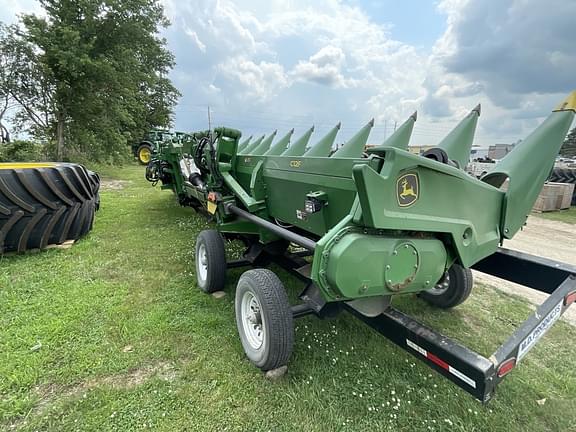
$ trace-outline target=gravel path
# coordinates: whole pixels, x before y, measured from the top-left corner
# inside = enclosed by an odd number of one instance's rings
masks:
[[[505,241],[503,247],[520,251],[564,262],[576,266],[576,225],[530,216],[527,224],[522,231],[517,234],[514,239]],[[524,297],[533,304],[541,304],[548,295],[519,285],[474,271],[475,280],[485,283],[503,291]],[[571,306],[563,316],[564,320],[576,327],[576,306]]]

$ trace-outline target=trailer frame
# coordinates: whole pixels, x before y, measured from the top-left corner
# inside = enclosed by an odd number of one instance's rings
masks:
[[[325,302],[320,292],[309,277],[310,262],[303,258],[313,254],[313,246],[309,242],[298,252],[283,251],[279,248],[270,247],[257,242],[247,242],[248,247],[242,259],[227,262],[227,268],[250,266],[260,267],[275,263],[292,274],[304,283],[305,287],[299,297],[302,302],[292,306],[293,317],[298,318],[308,315],[314,315],[319,318],[333,317],[342,311],[346,311],[398,346],[426,364],[483,403],[491,401],[497,387],[542,337],[576,300],[576,267],[563,263],[525,253],[503,248],[474,265],[473,269],[550,295],[489,357],[485,357],[453,339],[443,335],[391,306],[383,313],[375,317],[365,316],[345,302]]]

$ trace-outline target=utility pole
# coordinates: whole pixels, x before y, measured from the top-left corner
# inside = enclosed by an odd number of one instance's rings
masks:
[[[387,120],[385,120],[384,123],[384,140],[388,139],[387,138]]]
[[[211,131],[211,114],[210,107],[208,104],[207,108],[208,122],[208,130]]]

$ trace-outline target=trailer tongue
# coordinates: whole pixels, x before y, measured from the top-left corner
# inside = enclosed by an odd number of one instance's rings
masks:
[[[313,127],[289,147],[293,130],[274,143],[275,134],[240,143],[241,132],[225,128],[191,134],[185,141],[164,143],[147,168],[146,178],[174,191],[180,202],[212,217],[218,230],[202,231],[196,242],[196,271],[199,287],[206,293],[224,289],[226,268],[245,266],[258,267],[242,274],[236,289],[237,327],[246,356],[263,371],[287,365],[293,346],[293,319],[312,313],[322,318],[346,310],[484,402],[489,400],[500,382],[576,299],[576,268],[559,263],[499,248],[504,238],[511,238],[522,227],[547,177],[576,111],[576,91],[487,175],[477,180],[462,170],[468,157],[481,107],[476,107],[438,146],[418,157],[406,151],[416,117],[415,113],[381,146],[365,149],[373,120],[335,152],[331,152],[340,124],[307,150]],[[434,306],[451,309],[466,300],[472,288],[471,268],[551,294],[532,316],[488,359],[426,327],[389,306],[394,295],[416,294]],[[300,305],[290,306],[281,281],[271,271],[260,268],[272,262],[282,265],[305,283]],[[226,262],[223,238],[242,240],[247,247],[242,260]],[[499,188],[507,178],[510,182],[506,192]],[[302,248],[297,253],[291,245]]]

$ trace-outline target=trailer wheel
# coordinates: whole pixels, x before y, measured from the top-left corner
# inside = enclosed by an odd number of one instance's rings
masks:
[[[227,266],[226,265],[224,242],[219,232],[215,230],[204,230],[197,237],[195,252],[195,257],[197,281],[199,288],[206,293],[211,293],[223,290],[225,283],[225,278]]]
[[[293,318],[291,309],[286,292],[282,283],[272,271],[265,269],[255,269],[244,272],[237,285],[235,300],[235,309],[237,326],[242,345],[249,360],[256,366],[264,371],[272,370],[286,365],[292,353],[294,337]]]
[[[137,158],[140,164],[145,165],[146,165],[150,162],[152,153],[152,149],[150,145],[148,144],[142,144],[138,147],[137,152]]]
[[[445,309],[452,308],[464,302],[470,295],[473,285],[473,278],[471,270],[463,267],[458,264],[453,264],[434,288],[420,293],[419,296],[430,304]]]

